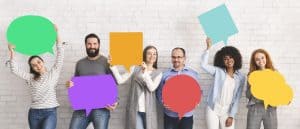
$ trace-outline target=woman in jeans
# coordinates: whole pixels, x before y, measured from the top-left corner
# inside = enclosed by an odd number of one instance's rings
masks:
[[[137,66],[131,67],[131,72],[121,75],[116,67],[112,65],[111,69],[119,84],[123,83],[128,80],[130,84],[129,95],[126,108],[126,122],[125,129],[159,129],[163,126],[159,124],[159,122],[157,105],[157,101],[156,97],[155,92],[159,84],[162,77],[162,73],[157,69],[157,60],[158,56],[157,53],[157,49],[153,46],[147,46],[143,52],[143,62],[141,66]]]
[[[28,115],[28,118],[30,129],[56,129],[57,117],[57,113],[56,109],[59,105],[56,96],[56,89],[61,69],[62,69],[64,53],[63,50],[63,44],[59,41],[59,37],[57,36],[56,46],[57,50],[56,60],[54,66],[49,70],[44,66],[44,62],[42,58],[38,56],[31,56],[28,61],[29,66],[30,70],[30,73],[23,71],[23,69],[19,67],[14,57],[14,46],[10,45],[8,46],[10,53],[10,66],[12,73],[20,77],[26,81],[30,89],[31,99],[31,103]]]

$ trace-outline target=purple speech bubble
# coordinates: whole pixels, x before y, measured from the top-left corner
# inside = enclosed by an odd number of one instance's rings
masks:
[[[86,111],[86,116],[88,116],[92,109],[100,108],[104,108],[108,105],[114,104],[117,100],[118,95],[117,86],[115,81],[112,76],[112,75],[109,74],[107,75],[84,76],[73,77],[72,80],[74,84],[74,86],[68,89],[68,93],[70,102],[73,109],[74,110],[81,110],[85,109]]]

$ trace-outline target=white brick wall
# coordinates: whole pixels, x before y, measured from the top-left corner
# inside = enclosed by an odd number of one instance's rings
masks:
[[[97,33],[101,38],[101,50],[104,54],[108,54],[108,44],[109,32],[116,31],[140,31],[144,32],[144,37],[145,45],[152,44],[158,47],[159,53],[159,67],[165,68],[170,66],[170,52],[173,47],[181,46],[187,49],[188,64],[200,72],[202,85],[205,97],[212,78],[199,68],[200,56],[205,48],[204,41],[206,37],[203,30],[200,25],[197,18],[200,14],[225,2],[239,30],[238,34],[229,38],[229,44],[238,47],[243,55],[244,63],[243,72],[247,73],[250,55],[253,50],[259,48],[263,48],[268,50],[272,57],[276,67],[285,77],[287,81],[292,87],[295,93],[293,102],[288,106],[278,107],[279,129],[288,127],[290,129],[298,129],[300,125],[300,82],[298,79],[300,75],[299,67],[300,61],[300,1],[296,0],[252,0],[247,2],[240,0],[232,0],[228,1],[222,0],[213,1],[195,0],[87,0],[28,0],[24,1],[16,0],[0,0],[0,102],[0,129],[28,129],[27,115],[30,99],[28,89],[25,85],[24,81],[16,77],[10,73],[9,69],[5,67],[4,63],[7,58],[7,50],[5,34],[7,28],[10,22],[15,18],[21,15],[32,14],[41,15],[47,17],[57,24],[63,40],[70,42],[66,49],[65,62],[59,83],[58,94],[58,98],[61,105],[58,111],[58,129],[67,129],[69,124],[72,111],[70,107],[64,82],[70,78],[74,71],[74,66],[76,61],[86,55],[85,54],[83,39],[86,34],[93,32]],[[121,99],[121,103],[117,110],[112,113],[109,129],[122,129],[124,122],[124,100]],[[246,97],[243,95],[237,119],[236,125],[237,129],[244,129],[246,124]],[[206,129],[204,114],[204,103],[196,109],[194,129]],[[23,63],[24,69],[28,69],[26,62],[28,57],[17,55],[18,60]],[[53,57],[45,53],[44,57],[48,63],[48,67],[52,65]],[[224,45],[220,44],[213,48],[214,52]],[[121,91],[128,89],[123,86]],[[121,98],[127,95],[121,93]]]

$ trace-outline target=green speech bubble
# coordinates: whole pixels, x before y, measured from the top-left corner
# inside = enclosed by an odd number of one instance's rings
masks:
[[[46,52],[49,52],[53,54],[53,52],[52,48],[56,40],[57,33],[53,24],[50,20],[41,16],[29,15],[25,15],[27,16],[22,16],[15,19],[9,26],[7,30],[7,39],[10,44],[15,45],[15,50],[20,53],[31,56],[32,55],[37,55],[42,54]]]

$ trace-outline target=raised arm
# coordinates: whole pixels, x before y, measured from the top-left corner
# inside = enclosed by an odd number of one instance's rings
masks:
[[[56,25],[54,25],[57,33],[56,46],[56,50],[57,50],[55,62],[54,67],[53,65],[52,70],[61,70],[62,66],[63,66],[64,52],[63,44],[60,39],[59,33]]]
[[[27,72],[20,68],[19,67],[17,63],[14,58],[14,48],[16,47],[8,43],[8,46],[10,58],[9,65],[10,63],[10,68],[12,72],[13,73],[18,76],[27,81],[29,81],[31,77],[31,74]]]
[[[216,71],[216,67],[213,66],[208,64],[209,56],[209,50],[211,47],[211,39],[209,38],[206,39],[207,48],[204,52],[201,58],[201,68],[207,72],[212,75],[214,75]]]

